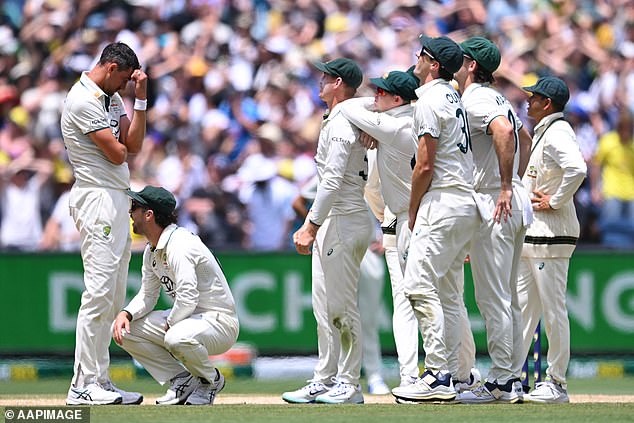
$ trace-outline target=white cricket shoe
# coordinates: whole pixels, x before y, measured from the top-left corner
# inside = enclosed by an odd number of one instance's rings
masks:
[[[184,405],[213,405],[216,395],[225,387],[225,379],[218,369],[216,369],[217,376],[213,382],[210,382],[203,378],[199,378],[200,383],[187,399]]]
[[[91,383],[81,388],[78,388],[71,386],[68,392],[66,403],[68,405],[97,405],[122,404],[122,395],[117,392],[112,392],[104,389],[97,383]]]
[[[418,377],[410,376],[402,376],[401,379],[400,385],[398,386],[402,387],[407,386],[414,383],[418,380]]]
[[[568,403],[569,399],[566,388],[564,385],[555,382],[547,378],[546,381],[537,383],[535,389],[531,392],[523,396],[526,402],[545,403]]]
[[[323,383],[311,381],[309,380],[307,385],[299,389],[294,391],[284,392],[282,395],[282,399],[289,403],[313,403],[318,396],[327,392],[332,388],[332,385],[327,385]]]
[[[432,371],[426,370],[415,383],[405,386],[392,389],[392,394],[397,398],[397,402],[402,403],[399,399],[409,401],[450,401],[455,399],[456,393],[451,380],[451,375],[438,372],[435,376]]]
[[[374,395],[386,395],[391,392],[389,388],[386,384],[383,379],[380,375],[375,375],[368,378],[368,393]]]
[[[141,404],[143,400],[143,394],[136,392],[131,392],[125,391],[116,387],[109,379],[106,383],[99,384],[107,391],[119,393],[122,397],[121,405],[134,405]]]
[[[482,379],[480,372],[477,368],[472,368],[470,372],[469,380],[465,381],[455,381],[454,386],[457,395],[462,392],[475,390],[482,385],[481,379]]]
[[[315,403],[336,404],[364,404],[364,398],[361,390],[361,386],[357,384],[339,382],[331,389],[315,398]]]
[[[170,386],[167,391],[166,394],[156,400],[156,404],[161,405],[174,405],[183,404],[192,393],[196,389],[200,382],[198,378],[193,376],[189,372],[185,371],[170,379]]]
[[[518,403],[522,402],[522,398],[517,391],[518,387],[521,392],[521,381],[514,379],[516,380],[510,380],[503,385],[493,382],[487,382],[475,389],[468,391],[464,391],[457,395],[456,400],[458,402],[466,404],[484,404],[493,402],[514,403]]]

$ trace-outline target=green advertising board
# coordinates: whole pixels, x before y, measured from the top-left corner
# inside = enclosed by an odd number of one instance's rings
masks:
[[[247,254],[226,253],[218,255],[231,286],[238,308],[241,330],[239,340],[253,344],[261,354],[316,353],[316,328],[311,306],[310,257],[290,253],[274,254]],[[3,322],[8,322],[0,338],[0,353],[34,353],[51,352],[68,353],[73,351],[75,319],[83,286],[81,261],[78,254],[52,254],[20,255],[0,254],[0,282],[3,294],[0,298],[0,313]],[[578,251],[571,261],[568,291],[568,303],[571,327],[572,353],[634,353],[634,254],[594,253]],[[389,281],[385,280],[383,292],[384,302],[377,312],[382,346],[385,353],[394,353],[391,320],[391,297]],[[466,272],[465,294],[477,347],[480,352],[486,352],[485,328],[474,301],[470,272],[467,265]],[[134,255],[131,262],[128,285],[128,299],[136,293],[140,285],[141,255]],[[159,306],[167,308],[170,300],[162,295]]]

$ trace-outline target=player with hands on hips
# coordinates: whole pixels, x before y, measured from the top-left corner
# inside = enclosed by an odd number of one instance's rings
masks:
[[[587,168],[572,128],[564,118],[563,110],[570,97],[569,90],[564,81],[554,76],[541,77],[534,86],[523,88],[532,94],[528,101],[528,115],[537,122],[533,139],[530,160],[522,181],[531,190],[534,220],[527,230],[521,256],[518,281],[518,292],[523,324],[523,337],[522,356],[526,357],[538,322],[542,316],[548,344],[546,380],[537,384],[533,391],[523,397],[527,401],[545,403],[569,403],[566,381],[566,373],[570,356],[570,331],[566,303],[566,292],[569,261],[578,240],[580,229],[573,200],[574,195],[586,176]]]
[[[363,79],[361,71],[355,62],[346,58],[338,58],[326,63],[316,62],[315,67],[323,73],[320,83],[320,97],[328,106],[329,111],[322,123],[315,157],[319,180],[315,200],[303,225],[292,237],[299,254],[309,254],[312,245],[312,304],[317,326],[319,360],[315,368],[313,377],[307,385],[295,391],[285,392],[281,398],[291,403],[304,403],[317,402],[331,404],[364,402],[359,382],[361,363],[361,326],[357,302],[357,292],[360,264],[369,244],[372,228],[364,197],[364,189],[368,172],[365,148],[358,142],[359,132],[341,113],[341,105],[354,96]]]
[[[452,400],[456,396],[451,374],[458,371],[461,339],[469,324],[463,297],[463,264],[469,242],[481,220],[473,186],[473,168],[467,118],[459,95],[450,84],[454,73],[462,67],[463,53],[459,46],[446,36],[433,38],[420,36],[421,49],[414,73],[422,84],[416,91],[418,99],[415,105],[412,138],[418,147],[413,171],[408,223],[412,232],[404,277],[404,289],[419,324],[425,351],[425,371],[415,383],[391,390],[398,402]],[[467,376],[471,368],[466,369]]]
[[[74,171],[75,181],[69,195],[70,213],[80,234],[85,286],[77,319],[74,374],[66,401],[68,405],[139,404],[144,398],[138,393],[123,391],[112,384],[108,373],[111,324],[124,303],[131,247],[129,228],[129,199],[126,194],[130,181],[130,174],[127,162],[128,155],[138,153],[141,149],[146,129],[147,89],[147,76],[141,68],[136,54],[124,43],[117,42],[106,45],[97,64],[89,71],[83,72],[78,82],[73,85],[65,100],[61,120],[61,128],[65,146]],[[134,83],[135,101],[132,119],[128,118],[120,92],[130,81]]]
[[[530,152],[531,137],[521,123],[509,101],[492,87],[495,72],[501,61],[500,52],[495,44],[483,37],[472,37],[461,44],[464,54],[463,65],[455,75],[462,95],[462,99],[468,118],[474,165],[474,188],[485,202],[492,217],[482,222],[471,243],[470,256],[477,305],[485,321],[488,349],[492,363],[485,384],[460,390],[462,383],[456,383],[458,394],[456,400],[463,403],[488,403],[497,401],[514,403],[522,401],[521,368],[525,357],[522,353],[522,326],[517,291],[517,271],[526,227],[532,220],[530,201],[519,176],[526,166]]]
[[[140,291],[118,315],[113,325],[113,339],[147,370],[153,378],[161,384],[171,382],[166,394],[156,400],[158,405],[212,405],[217,394],[223,389],[225,382],[224,377],[210,361],[209,356],[223,353],[233,346],[238,336],[239,327],[234,300],[219,262],[197,236],[176,225],[175,198],[170,192],[162,188],[147,186],[138,192],[127,191],[132,200],[130,211],[134,232],[147,238],[149,242],[143,253],[142,279]],[[162,288],[174,301],[173,306],[166,310],[154,310]]]

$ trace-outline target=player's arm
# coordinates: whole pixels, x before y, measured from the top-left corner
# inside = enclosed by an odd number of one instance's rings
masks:
[[[419,137],[416,163],[412,175],[412,189],[410,198],[409,213],[409,227],[411,231],[414,225],[422,197],[428,190],[431,184],[433,173],[437,144],[437,140],[427,133]]]
[[[108,160],[117,165],[123,164],[127,159],[128,150],[126,146],[118,141],[112,133],[111,128],[106,128],[95,131],[88,134],[89,138],[100,148]]]
[[[571,200],[585,177],[587,172],[587,167],[574,136],[565,131],[561,130],[557,131],[556,127],[552,127],[550,136],[557,141],[549,143],[544,146],[544,153],[554,160],[563,171],[562,180],[555,193],[551,195],[547,193],[536,191],[532,201],[534,210],[538,210],[559,209],[562,205]]]
[[[379,142],[388,142],[392,140],[400,127],[401,123],[398,119],[386,113],[375,112],[370,109],[374,102],[373,97],[365,97],[363,98],[355,98],[347,100],[341,103],[341,110],[343,115],[350,123],[375,139]]]
[[[509,216],[512,216],[512,182],[513,164],[515,151],[514,138],[514,127],[506,116],[496,116],[489,124],[489,130],[491,134],[498,161],[501,184],[501,189],[496,204],[495,210],[493,216],[495,222],[499,223],[503,217],[506,223]]]
[[[520,155],[518,171],[519,176],[522,177],[524,174],[528,165],[531,153],[532,139],[528,131],[525,127],[522,127],[519,132],[519,153]]]
[[[120,139],[121,143],[126,146],[128,153],[135,154],[141,150],[142,144],[145,137],[146,129],[146,110],[139,110],[143,107],[135,107],[131,122],[127,116],[121,116],[120,123],[121,128]],[[147,75],[141,69],[137,69],[132,74],[131,79],[135,84],[135,100],[147,101]]]

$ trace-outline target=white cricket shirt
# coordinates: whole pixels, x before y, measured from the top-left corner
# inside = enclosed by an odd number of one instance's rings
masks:
[[[429,191],[438,189],[451,188],[463,189],[469,191],[473,191],[473,161],[469,135],[467,116],[459,95],[449,82],[442,79],[435,79],[418,88],[416,92],[419,99],[415,104],[412,134],[414,145],[418,146],[419,138],[427,133],[437,140],[435,161],[432,180]]]
[[[322,124],[315,158],[319,180],[316,196],[310,212],[310,220],[319,225],[323,224],[328,215],[345,215],[368,210],[364,198],[364,189],[368,173],[368,165],[365,157],[366,149],[358,142],[359,132],[341,113],[342,102],[336,105]]]
[[[462,96],[462,101],[467,112],[471,138],[474,167],[474,186],[476,190],[501,189],[499,163],[489,128],[490,123],[499,116],[504,116],[510,121],[514,129],[514,142],[513,183],[521,183],[518,173],[519,163],[519,130],[523,127],[511,104],[504,96],[488,85],[473,83],[467,87]]]
[[[115,189],[129,189],[129,171],[127,163],[117,165],[111,162],[97,145],[89,138],[88,134],[108,127],[119,141],[121,117],[127,115],[120,95],[116,93],[110,97],[108,109],[106,109],[107,95],[84,72],[68,93],[64,103],[61,121],[61,128],[64,141],[74,172],[76,183],[81,186],[89,185]]]

